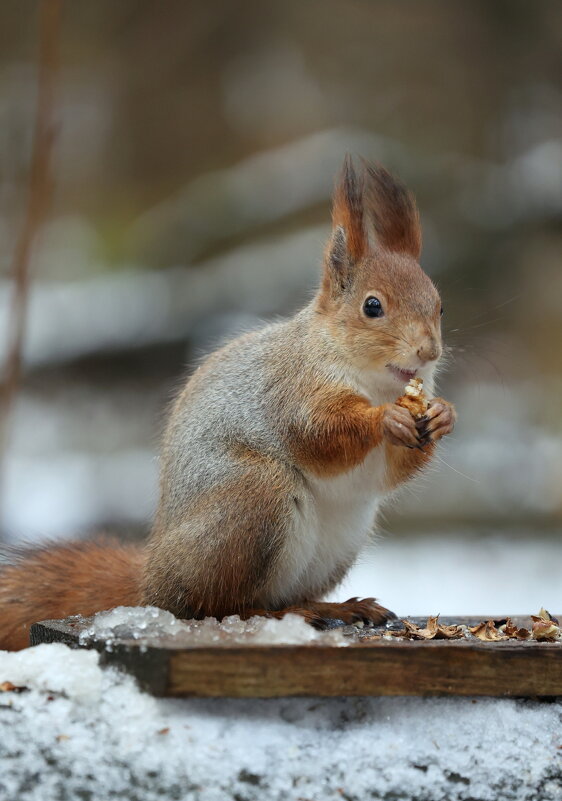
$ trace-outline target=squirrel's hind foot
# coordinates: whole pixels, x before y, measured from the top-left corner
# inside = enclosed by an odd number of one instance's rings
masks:
[[[367,598],[361,599],[354,597],[342,603],[320,602],[304,602],[302,606],[292,606],[276,611],[252,610],[252,614],[259,614],[280,619],[289,613],[300,615],[313,627],[322,630],[333,628],[342,625],[379,626],[397,617],[394,613],[377,603],[375,598]]]
[[[375,598],[368,598],[360,599],[355,597],[341,603],[332,603],[314,602],[306,605],[305,614],[305,619],[316,628],[323,630],[337,626],[337,621],[347,625],[374,626],[379,626],[396,617],[394,613],[377,603]]]

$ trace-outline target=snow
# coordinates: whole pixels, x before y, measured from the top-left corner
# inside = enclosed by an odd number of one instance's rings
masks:
[[[302,644],[347,645],[351,641],[338,630],[319,632],[305,622],[301,615],[287,614],[280,620],[256,616],[243,620],[237,615],[228,616],[220,621],[211,617],[200,620],[182,621],[169,612],[155,607],[125,607],[121,606],[109,611],[97,613],[88,627],[80,633],[80,642],[86,645],[90,639],[104,640],[110,650],[116,640],[142,640],[143,645],[159,644],[158,640],[163,637],[173,637],[177,645],[201,646],[230,645],[290,645]]]
[[[374,799],[414,799],[418,801],[493,801],[555,801],[562,798],[562,702],[498,699],[347,698],[231,699],[156,699],[140,691],[131,677],[98,666],[98,653],[51,643],[13,654],[0,652],[0,680],[31,688],[27,691],[0,693],[0,798],[4,801],[65,801],[69,799],[147,801],[174,799],[178,801],[263,801],[330,801]]]
[[[0,652],[0,684],[8,680],[17,687],[23,686],[40,691],[50,691],[61,693],[82,703],[91,703],[99,700],[102,676],[98,664],[98,655],[95,651],[81,650],[71,650],[65,645],[54,643],[49,645],[44,644],[18,652]]]

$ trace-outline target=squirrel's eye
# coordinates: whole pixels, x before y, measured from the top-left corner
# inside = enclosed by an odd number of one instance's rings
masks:
[[[363,306],[363,310],[366,316],[374,318],[382,317],[384,313],[380,300],[376,297],[370,296],[365,301]]]
[[[442,308],[441,306],[440,312],[440,316],[443,316],[444,312],[443,306]]]

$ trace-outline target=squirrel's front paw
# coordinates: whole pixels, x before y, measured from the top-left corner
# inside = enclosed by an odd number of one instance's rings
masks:
[[[393,444],[412,448],[419,447],[420,443],[420,436],[414,419],[408,410],[395,404],[387,404],[384,409],[382,421],[382,426],[384,437]]]
[[[433,441],[437,441],[453,431],[457,416],[455,408],[452,404],[441,398],[436,398],[429,401],[428,408],[423,418],[416,422],[416,427],[420,438],[423,444]]]

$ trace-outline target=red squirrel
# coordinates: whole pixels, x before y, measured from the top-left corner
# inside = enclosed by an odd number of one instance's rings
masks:
[[[162,448],[159,503],[150,539],[145,547],[98,540],[20,550],[0,571],[0,648],[17,649],[26,646],[31,622],[77,614],[87,615],[119,605],[155,605],[182,617],[266,614],[280,617],[290,609],[321,628],[330,619],[380,623],[393,614],[371,599],[354,599],[337,605],[320,600],[341,581],[368,540],[381,502],[428,463],[438,440],[453,430],[456,414],[451,403],[434,397],[421,421],[395,402],[411,377],[421,377],[429,393],[442,351],[440,295],[419,264],[422,231],[413,195],[382,167],[363,162],[358,170],[347,156],[334,190],[332,232],[325,251],[321,282],[314,299],[291,319],[242,335],[206,358],[185,384],[171,410]]]

